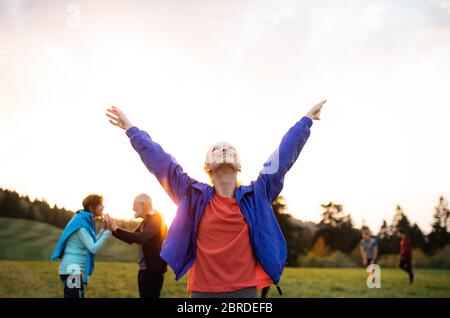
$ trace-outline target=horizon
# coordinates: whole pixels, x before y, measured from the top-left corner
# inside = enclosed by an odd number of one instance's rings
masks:
[[[36,200],[47,203],[50,208],[56,207],[56,208],[65,210],[74,213],[80,209],[71,210],[66,207],[50,200],[44,197],[40,198],[38,197],[34,197],[13,189],[4,188],[0,188],[0,190],[14,192],[18,194],[20,198],[24,198],[28,197],[31,202]],[[294,219],[303,223],[312,223],[317,226],[319,222],[315,222],[310,220],[304,220],[300,218],[296,217],[295,213],[289,208],[289,203],[285,200],[287,208],[280,213],[287,214],[291,215]],[[377,236],[381,228],[374,229],[367,225],[362,224],[358,226],[355,224],[353,216],[352,217],[350,212],[352,223],[354,228],[360,229],[364,226],[368,226],[372,236]],[[408,219],[411,226],[417,224],[422,231],[425,235],[431,231],[431,224],[429,230],[424,230],[419,224],[409,217],[407,213],[403,209],[404,214]],[[134,221],[140,219],[133,216],[127,217],[117,216],[115,219],[127,221]],[[385,219],[382,221],[386,221],[388,226],[391,226],[392,222],[394,218],[394,211],[391,219]],[[156,208],[155,210],[159,211],[164,217],[165,213],[162,211]],[[328,203],[339,204],[341,203],[328,201]],[[436,211],[432,211],[431,218],[434,213]],[[344,208],[345,213],[345,204],[343,204]],[[442,197],[446,200],[448,198]]]

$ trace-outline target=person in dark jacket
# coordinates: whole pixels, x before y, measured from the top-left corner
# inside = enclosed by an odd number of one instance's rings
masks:
[[[115,222],[111,217],[107,216],[108,227],[116,238],[130,244],[134,243],[138,244],[138,267],[139,265],[138,280],[139,294],[141,298],[159,298],[163,283],[164,278],[164,274],[167,270],[167,263],[160,257],[161,247],[166,236],[167,230],[166,226],[159,212],[153,210],[151,198],[145,194],[140,194],[135,198],[133,206],[136,218],[144,219],[134,232],[119,228]]]
[[[414,274],[412,268],[412,250],[410,237],[406,234],[404,230],[398,228],[397,233],[398,238],[399,236],[400,242],[400,253],[398,261],[398,266],[402,269],[408,273],[409,277],[410,283],[413,283],[414,279]]]

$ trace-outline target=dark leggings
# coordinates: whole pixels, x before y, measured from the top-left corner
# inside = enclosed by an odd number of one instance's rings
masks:
[[[64,298],[76,298],[74,299],[84,298],[84,286],[82,273],[78,275],[60,275],[60,278],[64,285]]]
[[[412,264],[411,259],[401,259],[399,264],[399,268],[400,268],[407,272],[409,275],[410,282],[412,282],[414,277],[414,274],[412,270]]]
[[[140,270],[138,274],[138,282],[139,292],[140,298],[159,298],[160,294],[163,284],[164,279],[164,275],[163,271],[159,270]]]

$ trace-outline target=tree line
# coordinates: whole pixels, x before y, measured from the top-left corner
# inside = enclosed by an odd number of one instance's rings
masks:
[[[287,242],[288,248],[288,257],[287,262],[289,266],[297,266],[299,257],[306,254],[319,240],[324,242],[326,248],[331,251],[338,251],[349,254],[357,247],[361,239],[361,229],[355,227],[351,215],[345,212],[343,205],[331,202],[321,205],[322,209],[321,221],[317,224],[310,222],[303,222],[292,217],[287,211],[287,204],[284,197],[280,196],[273,201],[272,206]],[[403,209],[398,204],[395,210],[393,219],[390,224],[384,219],[377,234],[372,234],[378,240],[379,254],[399,254],[399,240],[396,235],[396,230],[402,229],[410,236],[413,248],[421,249],[425,254],[430,255],[443,248],[450,243],[450,212],[447,201],[442,195],[434,208],[431,232],[425,234],[416,223],[411,223]]]
[[[361,238],[361,228],[356,228],[350,214],[345,212],[343,205],[331,202],[321,205],[322,209],[321,221],[317,224],[312,222],[304,222],[295,218],[288,212],[287,203],[284,197],[279,196],[272,203],[273,209],[286,240],[288,248],[288,257],[287,262],[289,266],[297,266],[299,256],[307,254],[318,241],[324,242],[326,248],[331,251],[340,251],[349,255],[357,247]],[[380,254],[399,254],[399,241],[395,233],[396,229],[402,228],[410,236],[413,247],[421,250],[426,254],[430,255],[450,243],[450,212],[447,201],[442,195],[434,209],[432,227],[429,233],[425,234],[416,223],[412,224],[399,204],[395,210],[393,220],[389,225],[385,219],[374,237],[378,240]],[[20,196],[17,192],[4,189],[0,189],[0,217],[19,218],[47,223],[63,229],[76,212],[60,208],[55,205],[51,206],[44,200],[32,200],[27,196]],[[137,222],[133,220],[118,220],[118,226],[131,230],[136,227]]]
[[[76,211],[71,211],[64,208],[58,208],[56,205],[50,206],[46,200],[42,200],[36,199],[32,200],[27,196],[20,196],[16,191],[12,191],[0,188],[0,217],[16,218],[42,222],[52,225],[59,228],[63,229],[73,216]],[[138,223],[132,220],[117,220],[117,224],[121,227],[127,229],[134,229]]]

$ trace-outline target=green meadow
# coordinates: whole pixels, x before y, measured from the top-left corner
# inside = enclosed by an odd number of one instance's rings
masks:
[[[43,223],[16,219],[0,218],[0,297],[62,297],[62,284],[57,273],[58,261],[52,263],[49,259],[61,230]],[[450,270],[416,269],[416,280],[414,284],[409,284],[407,276],[403,271],[393,268],[381,268],[381,289],[371,289],[366,286],[367,273],[361,268],[287,268],[284,273],[280,285],[284,293],[283,297],[450,297]],[[111,238],[96,258],[95,270],[86,289],[86,297],[138,297],[137,280],[136,247]],[[170,269],[166,274],[161,297],[189,297],[186,287],[186,277],[176,282]],[[276,288],[270,288],[269,297],[279,297]]]
[[[416,274],[417,278],[415,284],[409,285],[407,275],[396,269],[382,269],[381,280],[381,289],[369,289],[366,285],[366,272],[362,269],[341,269],[287,268],[284,273],[280,285],[284,293],[283,297],[450,297],[450,271],[446,270],[417,269]],[[42,261],[13,261],[1,260],[0,265],[0,297],[62,297],[62,285],[57,274],[58,262]],[[102,262],[95,263],[95,270],[86,289],[86,297],[138,297],[137,286],[137,265],[133,263],[115,262]],[[186,276],[176,283],[173,273],[169,270],[166,274],[161,297],[189,297],[186,287]],[[269,297],[279,297],[276,288],[270,288]]]

